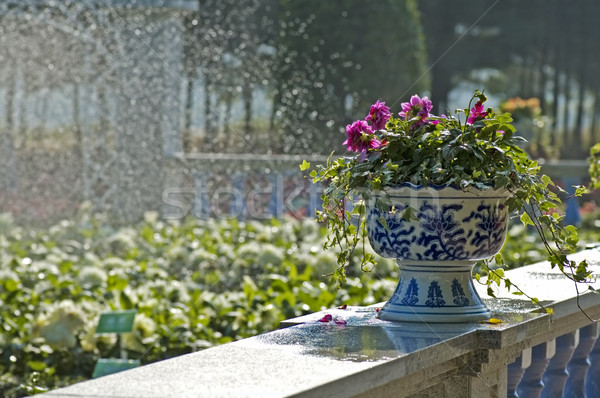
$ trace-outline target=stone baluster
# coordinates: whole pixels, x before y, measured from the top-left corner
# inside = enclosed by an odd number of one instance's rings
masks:
[[[508,365],[507,376],[507,398],[518,398],[517,387],[521,380],[524,372],[531,365],[532,357],[532,352],[531,347],[527,347],[521,354],[514,362]]]
[[[532,348],[532,360],[531,365],[525,371],[522,379],[517,388],[518,397],[523,398],[539,398],[543,388],[544,384],[542,380],[542,376],[546,370],[549,360],[554,356],[556,347],[556,340],[554,339],[540,344]]]
[[[565,384],[569,375],[567,370],[567,366],[572,357],[575,350],[579,343],[579,330],[561,336],[556,339],[556,352],[550,361],[546,370],[542,378],[544,385],[541,395],[542,398],[549,398],[562,397]]]
[[[199,172],[194,174],[195,189],[194,208],[194,216],[199,219],[205,219],[209,217],[211,212],[210,204],[208,194],[208,173]]]
[[[307,212],[307,217],[312,217],[316,216],[316,211],[322,209],[321,201],[320,198],[322,190],[320,186],[316,184],[310,183],[309,186],[309,200]]]
[[[589,356],[590,366],[587,373],[586,380],[586,386],[585,390],[586,394],[586,397],[600,397],[600,336],[597,337],[595,345]]]
[[[245,187],[246,183],[247,173],[236,172],[231,175],[232,193],[229,210],[229,216],[235,218],[240,219],[245,219],[247,211],[245,193],[246,195]]]
[[[584,397],[585,384],[586,376],[590,363],[588,356],[593,347],[598,335],[598,324],[592,324],[580,329],[580,340],[578,345],[568,366],[569,377],[568,377],[563,397],[566,398],[580,398]]]
[[[578,226],[581,222],[581,217],[579,207],[579,202],[578,198],[574,195],[575,191],[574,185],[580,185],[580,181],[578,178],[570,177],[566,177],[562,180],[564,181],[565,189],[568,194],[568,198],[566,201],[566,205],[564,222],[568,225],[573,225]]]
[[[284,205],[283,200],[284,192],[283,188],[284,183],[282,173],[272,172],[268,175],[271,186],[271,196],[269,206],[269,212],[273,217],[280,218],[283,216],[284,210]]]

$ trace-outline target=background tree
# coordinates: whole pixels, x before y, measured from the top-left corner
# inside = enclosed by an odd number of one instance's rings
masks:
[[[232,134],[237,135],[236,146],[247,148],[251,142],[253,98],[257,87],[270,85],[274,54],[271,50],[276,24],[272,14],[277,7],[277,1],[239,0],[199,0],[199,8],[197,12],[187,17],[185,55],[185,68],[187,79],[186,122],[186,131],[189,135],[192,125],[192,115],[202,109],[204,122],[203,131],[205,139],[202,143],[202,147],[195,150],[206,151],[216,150],[221,151],[231,150],[231,141],[224,136]],[[232,131],[235,119],[232,114],[233,105],[236,100],[242,100],[244,110],[242,127]],[[202,84],[202,93],[203,103],[194,104],[194,90],[198,83]],[[222,139],[215,139],[220,132]]]
[[[465,82],[471,82],[473,86],[486,87],[487,91],[502,100],[517,96],[538,98],[544,115],[549,118],[548,140],[562,158],[581,159],[589,150],[589,146],[600,139],[596,122],[600,108],[597,100],[599,77],[595,53],[589,51],[600,27],[594,22],[600,12],[600,5],[593,1],[583,1],[572,4],[557,0],[533,0],[526,3],[510,0],[500,2],[491,0],[473,3],[468,1],[440,2],[433,0],[423,0],[418,3],[427,40],[427,56],[431,71],[432,96],[437,110],[446,106],[451,92]]]
[[[405,98],[410,93],[422,91],[427,87],[427,77],[425,71],[425,47],[418,12],[414,1],[388,0],[374,3],[354,0],[344,2],[298,1],[283,0],[280,18],[282,30],[279,34],[277,76],[278,85],[275,100],[279,125],[282,129],[285,142],[283,150],[297,152],[329,152],[335,148],[340,148],[340,128],[357,114],[368,112],[368,107],[377,99],[387,100],[390,104]]]

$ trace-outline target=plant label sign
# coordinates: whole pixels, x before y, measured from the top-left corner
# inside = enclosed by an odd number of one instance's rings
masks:
[[[114,359],[108,359],[100,358],[97,362],[94,369],[93,373],[92,378],[96,378],[130,369],[140,366],[140,360]]]
[[[132,332],[134,320],[137,310],[132,310],[114,311],[102,313],[100,317],[96,331],[96,334],[115,333],[121,333]]]

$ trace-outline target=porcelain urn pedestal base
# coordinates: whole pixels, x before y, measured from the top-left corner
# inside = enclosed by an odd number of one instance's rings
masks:
[[[476,322],[490,318],[491,314],[484,304],[474,288],[472,276],[473,261],[460,261],[448,262],[442,265],[434,262],[421,262],[399,261],[401,272],[399,283],[393,295],[381,309],[378,314],[378,318],[391,321],[460,323],[465,322]]]

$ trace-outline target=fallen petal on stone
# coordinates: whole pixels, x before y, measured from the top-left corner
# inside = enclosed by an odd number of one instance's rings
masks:
[[[333,318],[331,314],[326,314],[324,317],[319,320],[319,322],[330,322]]]

